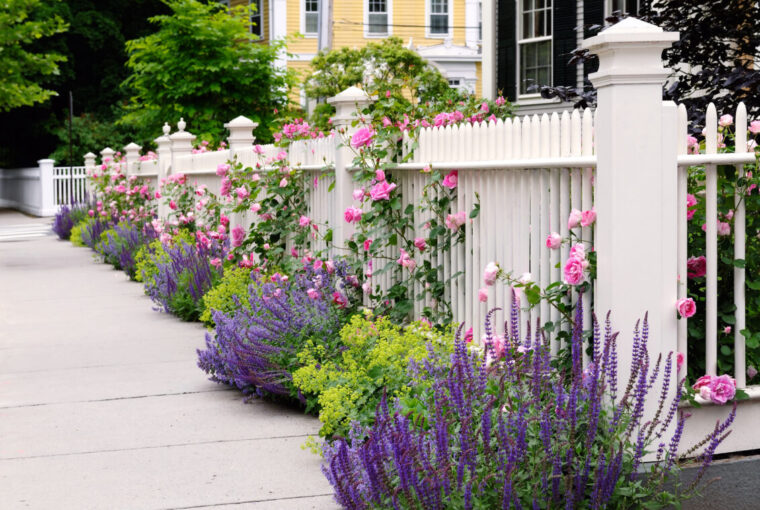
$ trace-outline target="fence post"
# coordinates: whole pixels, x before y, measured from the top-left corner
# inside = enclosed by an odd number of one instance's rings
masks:
[[[90,200],[92,191],[89,177],[91,176],[95,169],[96,165],[96,155],[91,152],[84,155],[84,162],[86,178],[85,179],[85,194],[86,192],[85,200]]]
[[[356,119],[358,114],[373,101],[365,91],[353,86],[326,100],[336,108],[336,113],[332,120],[336,132],[335,143],[335,199],[334,203],[337,208],[337,213],[331,216],[338,219],[333,228],[333,245],[337,247],[343,247],[351,232],[351,226],[346,222],[342,221],[344,210],[353,204],[352,198],[353,182],[351,173],[348,169],[353,159],[352,152],[349,147],[339,145],[338,133],[344,133],[346,142],[350,141],[350,136],[355,130],[351,125],[352,121]]]
[[[251,153],[255,138],[252,132],[259,124],[243,116],[239,116],[223,126],[228,129],[230,133],[228,138],[229,156],[230,162],[236,159],[235,152],[240,151],[247,150]],[[248,224],[248,212],[234,213],[230,219],[230,229],[239,226],[246,228]]]
[[[171,173],[177,173],[177,165],[179,157],[191,154],[192,150],[192,142],[196,137],[185,130],[186,124],[183,118],[181,118],[177,125],[178,127],[178,131],[168,137],[171,141]]]
[[[54,193],[54,167],[55,161],[52,159],[40,159],[38,164],[40,175],[40,207],[39,212],[40,216],[52,216],[56,214],[57,210]]]
[[[111,148],[107,147],[100,151],[101,157],[101,163],[105,164],[113,161],[114,156],[114,152]]]
[[[125,155],[126,168],[125,175],[129,176],[134,173],[139,173],[139,171],[136,172],[133,168],[134,163],[138,162],[140,157],[140,152],[142,147],[133,142],[132,142],[124,147]]]
[[[171,129],[168,123],[164,123],[162,129],[163,135],[154,140],[157,146],[156,151],[158,158],[156,185],[155,191],[160,191],[165,180],[172,161],[172,152],[171,148],[172,142],[169,135]],[[159,218],[164,219],[166,215],[164,200],[160,199],[158,203],[157,212]]]
[[[648,313],[650,335],[648,343],[652,369],[660,352],[665,357],[668,353],[677,351],[677,207],[677,174],[676,109],[674,104],[662,102],[662,87],[670,71],[662,67],[661,52],[679,38],[678,33],[668,31],[634,18],[626,19],[584,42],[583,46],[599,57],[599,70],[589,77],[598,91],[595,136],[597,167],[595,185],[597,274],[595,309],[599,317],[611,311],[615,329],[621,333],[618,339],[619,389],[627,382],[632,352],[632,331],[636,321]],[[670,385],[672,396],[675,384]]]

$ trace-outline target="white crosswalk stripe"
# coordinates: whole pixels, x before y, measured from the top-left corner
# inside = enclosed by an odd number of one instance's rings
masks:
[[[46,223],[19,224],[15,225],[4,225],[0,226],[0,242],[15,241],[22,241],[46,236],[53,235],[51,224],[46,222]]]

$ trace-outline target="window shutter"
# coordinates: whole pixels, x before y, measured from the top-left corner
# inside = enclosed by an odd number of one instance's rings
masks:
[[[577,25],[577,0],[554,0],[553,18],[554,22],[553,30],[554,34],[553,51],[553,86],[573,86],[577,85],[576,74],[576,65],[568,65],[570,54],[577,46],[577,33],[575,29]]]
[[[517,64],[516,51],[516,22],[515,18],[516,4],[515,0],[498,0],[497,7],[497,88],[511,103],[517,100],[516,83]]]
[[[592,25],[599,25],[604,26],[604,0],[584,0],[584,24],[588,27]],[[598,60],[595,59],[585,64],[584,73],[584,79],[586,79],[589,74],[595,72],[598,68]],[[599,32],[590,33],[587,29],[584,37],[587,38],[598,33]]]

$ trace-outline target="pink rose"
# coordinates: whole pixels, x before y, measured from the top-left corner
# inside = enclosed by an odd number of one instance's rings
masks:
[[[366,239],[363,244],[364,251],[369,251],[372,243],[373,242],[372,239]]]
[[[710,385],[712,381],[712,376],[708,375],[704,375],[698,379],[692,387],[694,390],[698,390],[703,387],[707,386],[711,386]]]
[[[319,298],[320,296],[319,292],[315,289],[314,288],[310,288],[307,290],[307,294],[310,299],[315,300]]]
[[[719,126],[723,127],[727,127],[733,124],[733,116],[729,114],[725,114],[720,117],[718,122]]]
[[[214,258],[212,258],[209,262],[211,265],[218,269],[221,268],[222,264],[222,262],[220,258],[216,257]]]
[[[371,292],[371,283],[368,281],[366,281],[366,282],[362,284],[362,289],[365,294],[370,294]]]
[[[553,232],[547,236],[546,243],[546,247],[550,249],[556,249],[560,247],[562,242],[562,239],[559,233]]]
[[[730,334],[732,330],[731,326],[726,326],[724,329],[724,334]]]
[[[268,250],[270,249],[270,245],[268,243],[264,243],[264,245],[262,246],[264,250]]]
[[[424,238],[423,238],[418,237],[414,239],[414,245],[420,252],[424,252],[427,246]]]
[[[489,107],[487,102],[483,102],[480,107],[480,110],[486,113],[489,113]]]
[[[729,223],[725,222],[718,221],[717,224],[717,231],[718,235],[723,236],[729,236],[731,233],[731,228]]]
[[[596,218],[596,213],[595,208],[592,207],[592,209],[585,211],[581,212],[581,224],[583,227],[587,227],[591,225],[595,222]]]
[[[442,186],[452,189],[456,188],[458,183],[458,170],[453,170],[445,176],[442,182]]]
[[[683,366],[685,362],[685,357],[683,353],[679,352],[678,352],[676,357],[677,363],[677,372],[680,373]]]
[[[478,290],[478,298],[480,302],[487,302],[488,298],[488,289],[487,287],[483,287]]]
[[[359,201],[357,200],[361,200],[364,196],[365,192],[363,188],[361,189],[355,189],[352,194],[353,199]]]
[[[261,210],[261,206],[259,203],[255,203],[251,205],[250,210],[255,213],[257,213]]]
[[[282,179],[279,184],[279,187],[286,187],[288,184],[288,182],[286,178],[282,178]]]
[[[751,134],[755,135],[759,133],[760,133],[760,120],[755,120],[750,123],[749,130]]]
[[[240,226],[236,226],[231,230],[232,237],[231,242],[233,247],[237,247],[241,245],[244,239],[245,234],[244,229]]]
[[[466,221],[466,214],[463,210],[459,212],[454,214],[450,214],[446,216],[445,222],[446,226],[455,233]]]
[[[585,247],[582,243],[577,243],[570,248],[569,257],[578,259],[584,262],[586,257]],[[584,268],[587,267],[587,264],[584,264]]]
[[[371,188],[370,193],[370,197],[375,201],[384,200],[388,200],[391,192],[396,188],[396,183],[388,183],[387,181],[383,181],[376,184]]]
[[[228,196],[232,187],[232,183],[230,179],[226,177],[223,177],[221,181],[220,195],[224,196]]]
[[[484,276],[483,276],[485,284],[489,286],[494,284],[498,275],[499,269],[498,265],[494,262],[489,262],[486,267],[484,271]]]
[[[378,169],[375,173],[375,177],[376,181],[381,182],[379,181],[384,181],[386,177],[384,172],[382,169]]]
[[[687,208],[687,220],[691,220],[693,217],[696,211],[697,200],[695,196],[691,194],[687,194],[687,202],[686,200]]]
[[[696,304],[692,298],[682,298],[676,302],[676,307],[681,317],[686,318],[692,317],[696,312]]]
[[[687,135],[687,152],[691,154],[698,154],[699,152],[699,144],[698,140],[694,137],[689,135],[688,137]]]
[[[465,342],[467,343],[471,343],[473,339],[473,329],[472,327],[468,329],[465,334]]]
[[[226,175],[230,168],[230,164],[219,164],[217,167],[216,171],[216,175],[222,177]]]
[[[576,209],[572,209],[568,219],[568,229],[570,230],[577,227],[579,225],[582,218],[582,212]]]
[[[582,259],[575,257],[570,257],[566,263],[563,270],[565,282],[570,285],[578,285],[584,281],[584,262]]]
[[[250,194],[246,188],[242,187],[238,187],[235,191],[239,200],[242,200],[247,198],[251,195]]]
[[[371,144],[374,133],[370,128],[366,127],[362,127],[356,131],[353,135],[351,139],[351,146],[357,149],[364,146],[368,146]]]
[[[344,218],[346,222],[350,223],[355,222],[359,222],[361,219],[363,211],[360,209],[352,207],[348,207],[344,213]]]
[[[299,226],[304,227],[308,226],[311,222],[311,220],[309,217],[302,215],[299,219]]]
[[[88,210],[88,214],[90,217],[94,217],[95,213],[94,210],[90,209]]]
[[[156,191],[154,197],[155,195],[155,199],[160,199],[162,196],[160,192],[161,191]]]
[[[726,374],[713,378],[710,386],[711,392],[711,399],[715,404],[723,405],[727,402],[735,397],[736,389],[736,381],[731,377]]]
[[[347,299],[344,295],[339,292],[335,291],[337,292],[333,292],[333,298],[332,302],[339,308],[341,308],[341,309],[346,307],[348,303]]]
[[[400,258],[396,261],[401,265],[406,268],[407,268],[412,272],[416,266],[416,263],[403,248],[400,251]]]
[[[699,257],[690,257],[687,261],[687,274],[689,278],[698,278],[704,276],[706,273],[706,259],[703,255]]]
[[[220,223],[225,226],[225,227],[229,225],[230,220],[229,219],[226,215],[222,214],[220,217]]]
[[[177,209],[177,205],[175,201],[174,200],[170,200],[169,206],[172,210],[176,210]]]
[[[262,145],[256,144],[253,149],[254,153],[259,154],[263,154],[264,152]]]

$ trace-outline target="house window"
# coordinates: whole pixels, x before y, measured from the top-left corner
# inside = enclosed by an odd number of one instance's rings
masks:
[[[529,88],[534,85],[550,85],[552,78],[552,0],[521,0],[518,4],[518,46],[519,50],[518,61],[518,85],[519,95],[536,93]]]
[[[256,9],[251,12],[250,23],[250,29],[251,33],[260,39],[262,36],[262,30],[263,18],[261,8],[261,0],[249,0],[249,5]]]
[[[319,17],[319,0],[304,0],[304,33],[308,35],[315,35],[318,33]]]
[[[456,88],[460,87],[461,86],[461,82],[460,79],[449,79],[448,82],[449,86]]]
[[[449,0],[429,0],[429,34],[438,36],[443,35],[447,35],[449,32],[449,23],[450,9]]]
[[[605,5],[606,9],[605,16],[609,16],[614,12],[619,11],[623,13],[626,13],[632,16],[637,16],[640,9],[640,0],[606,0]]]
[[[478,24],[478,41],[482,41],[482,2],[479,2],[478,5],[478,18],[477,16]]]
[[[367,17],[366,21],[367,25],[367,35],[389,35],[388,24],[389,13],[388,6],[389,0],[366,0],[366,7]]]

